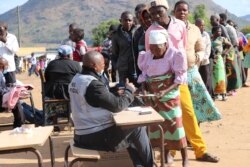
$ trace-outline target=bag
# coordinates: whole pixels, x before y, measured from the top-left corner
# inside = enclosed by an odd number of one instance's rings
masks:
[[[8,91],[8,92],[3,95],[2,100],[2,106],[3,108],[7,108],[9,110],[13,109],[17,103],[18,100],[21,99],[25,98],[29,96],[28,90],[32,90],[33,88],[33,86],[31,85],[21,85],[23,86],[18,85],[13,87]]]

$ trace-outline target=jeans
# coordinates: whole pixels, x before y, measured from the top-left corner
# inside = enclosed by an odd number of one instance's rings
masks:
[[[38,77],[39,75],[36,70],[36,65],[31,65],[30,69],[29,70],[29,76],[31,76],[34,72]]]
[[[94,149],[102,151],[118,151],[126,148],[135,167],[152,167],[153,165],[153,158],[152,149],[146,132],[146,128],[144,127],[140,127],[132,129],[122,129],[119,127],[113,126],[111,127],[95,133],[84,135],[76,135],[75,133],[74,138],[75,146],[78,147],[90,149]]]
[[[25,116],[23,111],[21,105],[20,101],[18,101],[15,107],[14,108],[13,110],[12,108],[13,115],[14,117],[13,128],[20,127],[25,123]]]

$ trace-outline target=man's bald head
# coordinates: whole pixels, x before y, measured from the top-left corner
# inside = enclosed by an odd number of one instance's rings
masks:
[[[205,29],[205,23],[203,19],[199,18],[197,18],[195,22],[195,24],[200,30],[202,34]]]
[[[0,70],[4,70],[8,68],[8,62],[5,58],[1,57],[0,58]]]
[[[0,27],[2,27],[7,30],[8,28],[8,27],[7,23],[6,23],[2,21],[0,21]]]
[[[0,36],[2,37],[6,37],[7,35],[7,30],[8,28],[6,23],[1,21],[0,22]]]
[[[197,18],[195,21],[196,26],[197,25],[202,24],[204,24],[204,20],[200,18]]]
[[[93,69],[97,72],[101,72],[99,71],[104,69],[104,59],[102,54],[96,51],[89,51],[91,52],[87,52],[83,57],[83,66]],[[101,69],[102,67],[103,65],[103,69]]]
[[[214,26],[219,26],[220,22],[220,16],[216,14],[215,15],[211,15],[210,20],[211,25]]]

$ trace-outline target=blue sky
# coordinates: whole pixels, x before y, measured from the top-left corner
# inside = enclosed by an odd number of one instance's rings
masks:
[[[18,6],[19,5],[21,5],[28,1],[29,0],[1,0],[0,10],[0,14],[5,13],[5,12]]]
[[[250,14],[250,0],[212,0],[216,3],[226,9],[230,12],[238,16],[242,16]]]
[[[238,16],[243,16],[249,14],[250,14],[250,0],[212,0],[215,2],[225,8],[232,13],[233,13]],[[29,0],[1,0],[0,10],[0,14],[1,14],[19,5],[21,5],[28,1]]]

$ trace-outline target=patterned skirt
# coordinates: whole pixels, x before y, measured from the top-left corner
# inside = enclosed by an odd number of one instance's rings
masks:
[[[221,55],[218,55],[217,62],[213,64],[213,69],[212,82],[214,94],[225,94],[226,92],[226,76],[225,67],[223,59]]]
[[[193,104],[195,113],[198,121],[199,122],[213,121],[221,119],[221,115],[217,108],[216,108],[214,103],[204,84],[200,75],[197,67],[195,66],[189,69],[188,70],[188,85],[192,99]]]
[[[246,68],[250,68],[250,53],[246,53],[245,58],[244,56],[243,67]]]
[[[187,145],[185,135],[185,133],[182,122],[182,112],[180,106],[179,88],[176,88],[167,93],[164,93],[165,90],[174,83],[174,76],[171,74],[168,74],[160,76],[154,77],[149,78],[146,82],[146,90],[150,93],[161,93],[165,95],[158,97],[150,97],[144,98],[145,104],[148,105],[152,106],[155,110],[159,112],[159,114],[165,118],[165,121],[160,125],[163,127],[164,133],[164,139],[166,144],[165,148],[169,150],[179,150],[186,147]],[[160,132],[156,127],[152,126],[150,128],[150,134],[151,142],[156,143],[154,142],[159,142],[160,134]]]
[[[227,83],[227,91],[229,91],[237,89],[241,87],[242,85],[241,76],[239,67],[237,59],[237,54],[236,56],[235,51],[233,48],[228,56],[227,54],[226,63],[225,62],[226,66]]]

